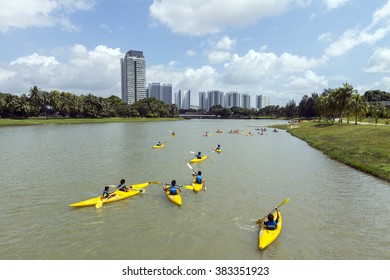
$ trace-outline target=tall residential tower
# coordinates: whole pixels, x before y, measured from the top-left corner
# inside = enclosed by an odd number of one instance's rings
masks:
[[[146,92],[146,65],[144,56],[142,51],[129,50],[125,55],[125,57],[120,59],[121,65],[121,93],[122,101],[128,104],[131,104],[147,97]]]

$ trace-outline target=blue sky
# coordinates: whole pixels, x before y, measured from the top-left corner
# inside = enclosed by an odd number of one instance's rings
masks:
[[[112,95],[120,96],[120,58],[129,50],[140,50],[144,52],[147,66],[147,82],[171,83],[174,91],[191,90],[191,105],[198,105],[198,92],[212,90],[233,91],[254,95],[261,94],[270,96],[271,104],[285,106],[288,101],[293,100],[298,104],[304,94],[320,93],[327,87],[334,88],[342,86],[346,81],[362,94],[368,89],[390,90],[390,0],[188,0],[14,0],[0,2],[0,91],[15,94],[27,93],[32,86],[36,85],[43,90],[53,90],[68,91],[78,95],[90,93],[104,97]]]

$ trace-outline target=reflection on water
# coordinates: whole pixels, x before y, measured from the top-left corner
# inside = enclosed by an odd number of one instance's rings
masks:
[[[0,187],[3,194],[0,198],[0,220],[8,222],[0,224],[0,259],[389,259],[390,235],[384,234],[390,226],[388,198],[390,194],[389,184],[345,166],[328,158],[302,141],[283,131],[275,133],[270,129],[263,135],[256,134],[255,125],[265,126],[280,121],[260,120],[193,120],[176,122],[61,125],[48,125],[0,128],[1,159],[0,164],[1,176]],[[193,156],[190,151],[199,151],[210,157],[203,162],[191,166],[196,170],[202,170],[208,190],[197,193],[189,190],[183,190],[183,206],[179,208],[167,200],[160,185],[150,185],[143,194],[118,202],[107,204],[100,208],[90,207],[75,209],[68,204],[99,195],[106,184],[117,184],[122,177],[130,184],[152,181],[169,182],[173,179],[183,186],[192,183],[191,171],[186,164]],[[258,252],[258,226],[255,221],[266,214],[287,197],[291,200],[281,208],[284,220],[284,226],[280,237],[264,251]],[[243,134],[227,134],[228,128],[254,132],[256,136],[248,137]],[[163,149],[151,149],[159,141],[168,141]],[[222,153],[211,152],[218,143],[222,146]],[[169,130],[177,132],[177,137],[171,138]],[[207,131],[213,134],[209,137],[201,137]],[[219,128],[225,133],[214,133]]]

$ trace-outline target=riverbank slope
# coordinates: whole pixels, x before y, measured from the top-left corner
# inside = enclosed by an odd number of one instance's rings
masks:
[[[335,124],[313,121],[296,123],[290,125],[280,125],[274,126],[282,129],[286,129],[290,134],[305,141],[310,145],[332,158],[364,172],[371,174],[386,181],[390,181],[390,126],[374,125]]]

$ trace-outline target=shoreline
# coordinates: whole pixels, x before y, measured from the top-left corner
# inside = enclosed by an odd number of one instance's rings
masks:
[[[0,126],[10,126],[31,125],[35,125],[56,124],[72,124],[95,123],[104,123],[127,122],[149,122],[172,121],[180,121],[185,119],[179,118],[120,118],[114,117],[116,118],[60,118],[56,119],[52,118],[40,118],[18,119],[4,119],[0,118]]]
[[[271,126],[284,129],[293,136],[298,138],[306,142],[311,146],[333,159],[385,181],[390,182],[390,140],[390,127],[383,125],[370,125],[338,124],[334,124],[315,121],[307,121],[303,122],[285,125],[277,125]]]

